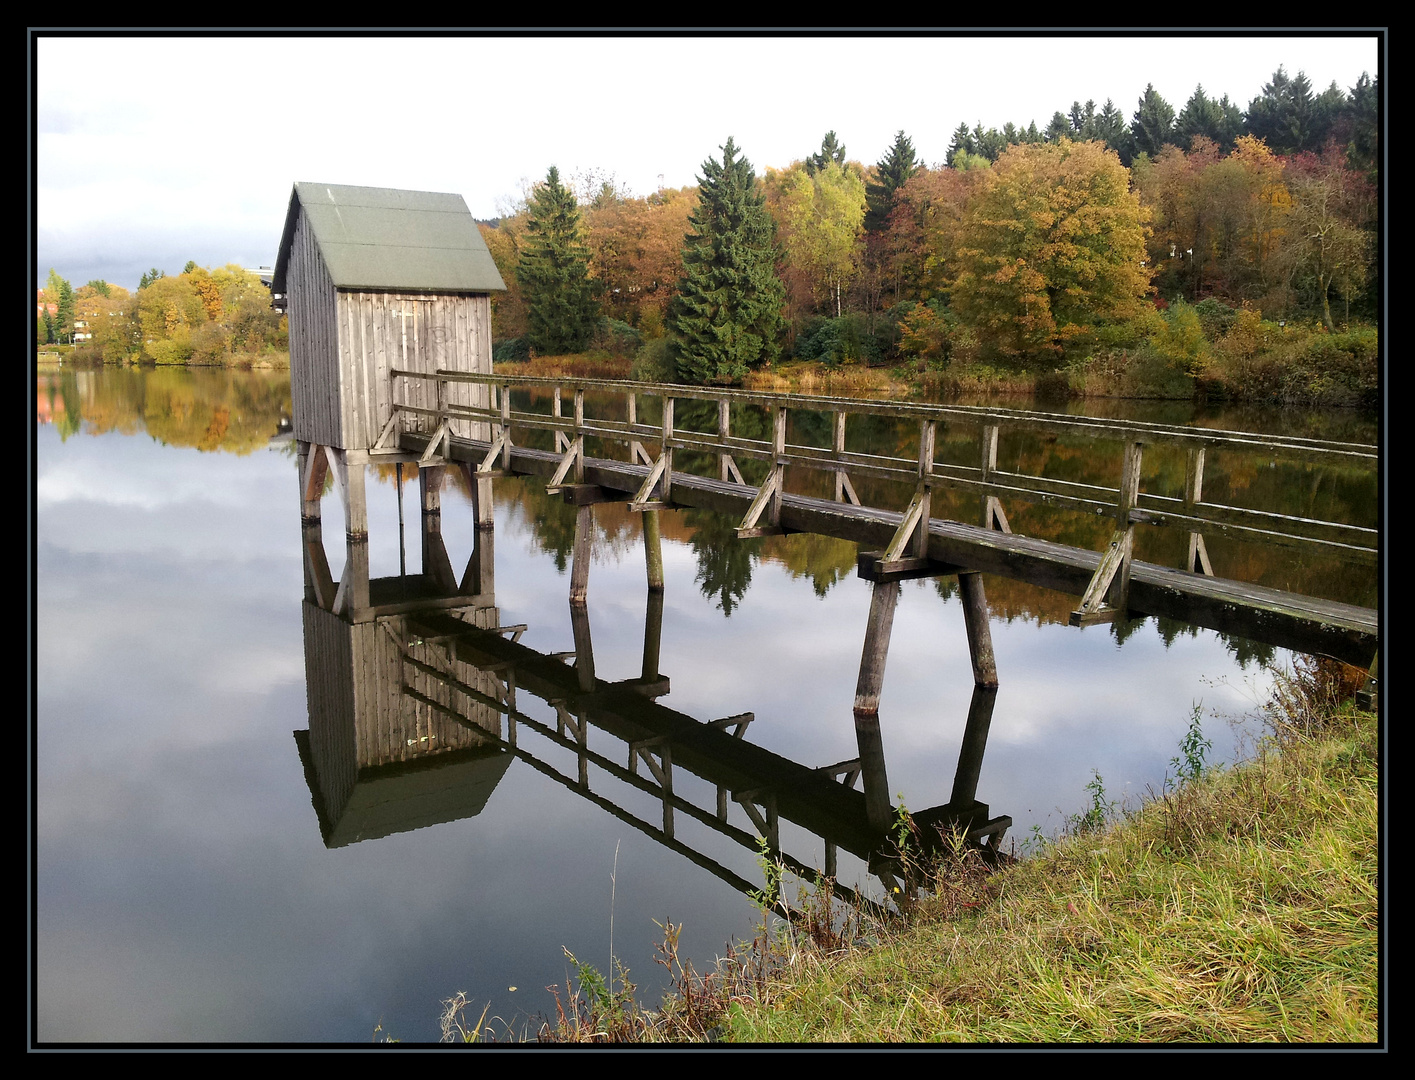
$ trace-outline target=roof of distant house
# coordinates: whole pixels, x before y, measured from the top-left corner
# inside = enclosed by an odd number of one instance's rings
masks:
[[[301,182],[294,184],[272,281],[273,292],[284,293],[287,266],[298,215],[302,209],[336,288],[451,293],[500,291],[507,288],[461,195],[454,194]]]

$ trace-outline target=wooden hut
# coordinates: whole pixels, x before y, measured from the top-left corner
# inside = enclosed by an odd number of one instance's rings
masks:
[[[490,293],[506,287],[461,195],[302,182],[294,184],[272,280],[272,293],[285,296],[289,319],[294,437],[303,444],[364,453],[375,447],[392,412],[395,392],[391,370],[491,372]],[[404,379],[396,390],[400,403],[436,406],[436,386],[421,380]],[[461,386],[450,399],[455,404],[485,404],[485,387]],[[460,421],[453,434],[478,435],[467,421]],[[402,430],[418,430],[418,421],[408,420]]]

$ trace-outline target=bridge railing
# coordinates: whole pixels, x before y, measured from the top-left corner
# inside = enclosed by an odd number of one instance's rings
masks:
[[[587,437],[625,446],[628,460],[650,470],[630,505],[639,510],[671,505],[674,451],[716,454],[719,480],[746,485],[736,464],[738,457],[764,462],[769,470],[738,530],[743,537],[777,531],[786,468],[821,470],[833,476],[835,501],[859,504],[851,476],[905,482],[916,494],[883,561],[897,565],[924,557],[931,491],[944,487],[980,496],[984,527],[1010,532],[1003,502],[1019,499],[1116,519],[1116,531],[1106,557],[1114,556],[1115,570],[1101,569],[1090,608],[1099,610],[1121,564],[1127,565],[1135,524],[1175,527],[1190,531],[1187,570],[1212,574],[1203,539],[1205,532],[1317,551],[1374,566],[1378,548],[1378,530],[1360,524],[1265,511],[1203,499],[1205,454],[1234,450],[1289,461],[1377,469],[1377,448],[1371,445],[985,407],[868,400],[607,380],[393,370],[395,408],[380,442],[395,442],[401,415],[433,418],[439,424],[426,453],[434,455],[455,418],[489,423],[491,445],[479,467],[486,474],[510,468],[511,447],[529,431],[552,432],[560,461],[550,484],[555,488],[582,481]],[[998,466],[998,439],[1003,430],[1092,439],[1111,455],[1120,443],[1120,482],[1114,487],[1011,471]],[[860,417],[882,417],[919,424],[918,459],[846,450],[846,423]],[[486,384],[491,390],[489,408],[442,405],[435,410],[400,403],[399,380]],[[1149,493],[1141,489],[1141,459],[1146,446],[1177,446],[1187,455],[1183,494]],[[787,442],[787,417],[791,411],[833,414],[831,446],[807,446]],[[934,460],[938,425],[953,435],[960,426],[976,430],[977,464],[969,465]],[[714,402],[718,418],[716,432],[686,430],[673,424],[675,401]],[[731,431],[731,409],[739,404],[760,407],[771,420],[770,438],[745,438]],[[623,401],[623,420],[585,416],[585,394],[616,396]],[[553,395],[551,415],[512,409],[513,390],[544,391]],[[659,422],[644,422],[639,408],[646,397],[660,400]]]

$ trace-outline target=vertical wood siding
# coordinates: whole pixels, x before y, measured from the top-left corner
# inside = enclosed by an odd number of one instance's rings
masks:
[[[335,323],[335,289],[306,218],[301,214],[297,219],[287,267],[287,288],[289,300],[289,340],[291,359],[293,423],[295,439],[339,447],[346,446],[340,421],[337,329]]]
[[[491,365],[490,304],[486,295],[450,295],[339,291],[338,296],[340,423],[349,447],[367,448],[374,444],[391,411],[395,393],[399,402],[435,410],[438,405],[436,383],[401,378],[395,391],[391,375],[393,368],[431,373],[439,369],[490,373]],[[451,404],[486,406],[490,398],[486,386],[451,386],[448,399]],[[457,420],[452,427],[455,435],[487,437],[486,425]],[[431,431],[436,422],[430,418],[405,419],[405,430]]]

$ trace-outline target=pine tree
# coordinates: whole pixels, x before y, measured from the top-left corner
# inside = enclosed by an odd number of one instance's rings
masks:
[[[845,147],[837,141],[836,131],[832,130],[827,132],[823,138],[820,151],[808,156],[804,164],[808,175],[814,175],[832,161],[839,165],[843,166],[845,162]]]
[[[689,221],[692,231],[685,238],[682,275],[668,321],[675,338],[675,359],[679,378],[694,383],[728,383],[740,381],[749,369],[777,358],[784,324],[781,311],[786,293],[775,272],[776,253],[772,224],[750,163],[741,156],[731,137],[723,147],[722,163],[709,157],[699,180],[699,204]]]
[[[866,184],[867,211],[864,223],[866,231],[877,232],[886,227],[888,216],[894,205],[895,193],[917,172],[919,167],[911,140],[900,130],[896,135],[893,145],[876,166],[877,181]]]
[[[599,313],[591,279],[588,275],[588,251],[582,239],[580,213],[573,194],[562,185],[557,167],[550,167],[546,181],[536,186],[528,211],[528,218],[516,273],[527,310],[529,343],[541,353],[554,354],[581,351],[587,346],[597,326]]]
[[[1131,130],[1136,153],[1146,153],[1152,158],[1156,156],[1164,145],[1173,142],[1175,113],[1171,105],[1149,84],[1138,102],[1139,106],[1132,119]]]

